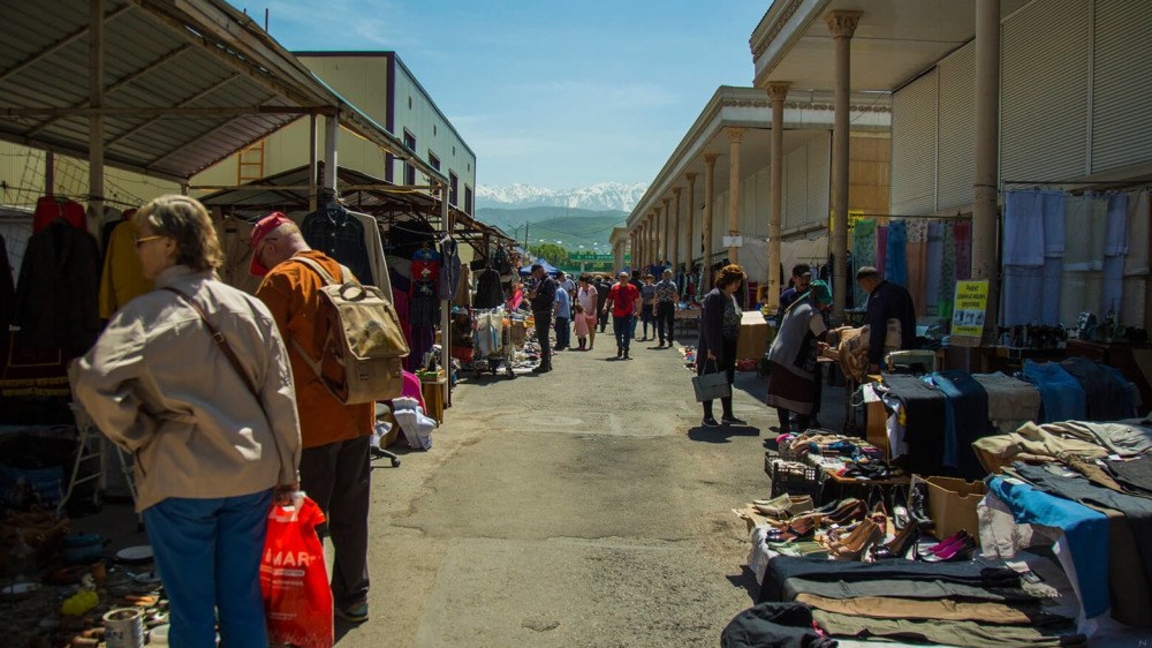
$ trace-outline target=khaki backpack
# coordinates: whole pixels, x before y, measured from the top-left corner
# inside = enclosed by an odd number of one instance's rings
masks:
[[[321,307],[316,319],[316,342],[321,350],[319,361],[312,359],[297,340],[292,340],[297,349],[331,394],[344,404],[355,404],[392,399],[400,395],[402,388],[402,361],[410,353],[394,306],[378,288],[361,284],[353,279],[338,283],[317,261],[298,256],[292,259],[301,262],[320,275],[324,283],[320,293]],[[343,278],[350,278],[353,274],[342,265]]]

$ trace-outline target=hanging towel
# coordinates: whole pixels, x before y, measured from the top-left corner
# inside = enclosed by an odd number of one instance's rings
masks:
[[[1136,242],[1145,242],[1131,245],[1124,259],[1124,275],[1121,306],[1121,322],[1128,325],[1141,325],[1144,321],[1146,294],[1146,285],[1150,271],[1147,241],[1150,235],[1150,221],[1152,217],[1150,210],[1150,194],[1146,190],[1130,194],[1128,202],[1128,229],[1130,240]]]
[[[1008,191],[1004,201],[1002,263],[1006,265],[1036,267],[1043,265],[1045,253],[1044,238],[1044,206],[1041,191]]]
[[[883,225],[877,227],[877,247],[875,265],[883,274],[886,268],[887,257],[888,229],[888,225]]]
[[[923,219],[908,220],[908,240],[906,246],[907,280],[906,287],[912,297],[917,316],[925,315],[926,311],[927,250],[928,226],[928,221]]]
[[[1045,257],[1062,257],[1065,252],[1066,243],[1065,236],[1065,201],[1066,195],[1062,192],[1042,192],[1044,252]]]
[[[854,226],[852,255],[855,269],[865,266],[876,265],[876,250],[877,246],[876,235],[877,224],[875,220],[869,219],[863,219],[856,222]],[[867,295],[853,280],[851,285],[855,286],[855,304],[862,306],[866,303]],[[854,273],[850,272],[848,276],[853,277]]]
[[[1045,325],[1054,326],[1060,324],[1061,285],[1063,270],[1063,262],[1061,258],[1045,258],[1045,264],[1043,268],[1043,281],[1040,292],[1042,305],[1038,322]]]
[[[1046,267],[1031,267],[1015,265],[1004,265],[1003,270],[1003,285],[1001,324],[1005,326],[1013,326],[1038,323],[1042,320],[1045,307],[1043,298]]]
[[[1098,196],[1087,195],[1078,197],[1069,197],[1065,202],[1065,224],[1066,244],[1064,270],[1070,272],[1101,270],[1103,266],[1107,220],[1107,200]]]
[[[930,315],[938,313],[938,306],[943,258],[944,224],[939,222],[929,222],[926,258],[925,289],[924,301],[925,305],[925,313]]]
[[[892,221],[888,228],[887,250],[884,274],[884,278],[891,282],[901,286],[907,286],[907,267],[906,260],[907,226],[906,221]]]
[[[1107,196],[1106,201],[1105,248],[1104,256],[1117,256],[1127,254],[1128,250],[1128,213],[1127,208],[1129,195],[1125,193],[1115,193]]]
[[[938,286],[937,317],[949,321],[952,317],[956,275],[955,267],[956,263],[955,229],[953,223],[943,223],[942,260],[940,267],[940,278]]]
[[[971,276],[971,257],[972,239],[971,222],[966,220],[955,224],[954,233],[956,253],[955,266],[955,281],[969,280]]]

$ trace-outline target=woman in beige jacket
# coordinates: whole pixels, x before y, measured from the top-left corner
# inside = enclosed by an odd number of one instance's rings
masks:
[[[171,637],[183,647],[204,648],[215,646],[214,630],[217,613],[224,646],[266,646],[267,642],[259,575],[267,518],[275,490],[295,490],[300,452],[300,434],[291,373],[283,343],[270,313],[260,301],[215,279],[214,272],[223,259],[207,210],[195,199],[174,195],[155,199],[134,216],[140,230],[135,245],[145,276],[155,282],[156,289],[129,302],[112,320],[93,348],[72,367],[72,390],[102,432],[135,457],[138,510],[142,511],[162,581],[171,602]],[[236,367],[209,331],[216,328],[236,357]]]

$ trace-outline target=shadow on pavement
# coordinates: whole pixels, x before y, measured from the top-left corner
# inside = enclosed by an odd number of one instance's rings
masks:
[[[761,434],[759,428],[746,425],[737,425],[735,426],[724,426],[713,428],[698,426],[691,428],[688,433],[688,437],[695,441],[710,443],[730,443],[731,437],[757,437]]]
[[[756,580],[754,572],[745,564],[740,575],[730,575],[726,577],[734,586],[743,588],[748,594],[753,603],[758,600],[760,587]]]

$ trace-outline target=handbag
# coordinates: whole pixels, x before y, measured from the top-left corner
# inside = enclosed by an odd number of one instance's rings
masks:
[[[717,367],[714,361],[706,361],[705,368],[706,373],[693,377],[692,382],[697,402],[703,402],[713,400],[717,398],[726,398],[731,396],[731,386],[728,382],[726,374],[717,370],[707,374],[707,362],[711,362],[713,367]]]

